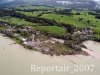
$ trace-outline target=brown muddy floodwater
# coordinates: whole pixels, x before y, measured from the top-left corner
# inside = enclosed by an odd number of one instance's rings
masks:
[[[38,52],[29,50],[24,48],[21,46],[17,44],[12,40],[6,37],[3,37],[1,33],[0,36],[0,75],[74,75],[72,74],[77,75],[99,75],[100,73],[100,59],[95,57],[95,53],[92,57],[92,53],[91,56],[76,55],[70,56],[53,56],[53,57],[51,56],[42,54]],[[85,45],[94,52],[98,53],[99,55],[100,53],[100,44],[92,41],[87,41],[83,43],[85,44]],[[34,68],[33,65],[36,65],[36,67],[40,67],[37,71],[32,68]],[[64,68],[65,66],[68,67],[66,71],[63,70],[61,71],[61,67]],[[52,71],[50,69],[55,66],[60,68],[59,69],[60,70],[59,72],[57,67],[55,70],[54,67]],[[87,65],[89,69],[88,70],[88,71],[84,69],[87,69],[86,66]],[[48,69],[48,72],[47,70],[45,69]],[[49,69],[47,68],[48,67],[49,67]]]

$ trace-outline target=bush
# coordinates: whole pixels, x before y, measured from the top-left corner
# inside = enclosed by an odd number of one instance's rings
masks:
[[[100,19],[100,15],[96,15],[96,17],[94,17]]]
[[[95,34],[94,36],[94,40],[97,41],[99,41],[100,43],[100,34]]]

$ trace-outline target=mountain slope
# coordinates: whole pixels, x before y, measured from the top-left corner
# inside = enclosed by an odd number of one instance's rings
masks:
[[[12,6],[25,5],[25,6],[30,5],[44,5],[57,6],[63,6],[69,8],[89,8],[87,9],[95,8],[99,8],[100,6],[100,0],[1,0],[0,7],[7,7]]]

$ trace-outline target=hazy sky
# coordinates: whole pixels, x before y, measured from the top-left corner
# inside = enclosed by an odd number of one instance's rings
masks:
[[[12,0],[4,0],[7,1],[14,1]],[[100,0],[93,0],[96,1],[100,1]],[[0,1],[4,1],[2,0],[0,0]],[[21,0],[23,1],[25,0]],[[65,1],[63,0],[61,0],[63,1]],[[66,1],[68,0],[65,0]],[[87,0],[87,1],[88,1],[89,0]]]
[[[0,0],[0,1],[14,1],[14,0]],[[97,1],[97,2],[100,1],[100,0],[93,0],[93,1]],[[27,1],[27,0],[21,0],[21,1]],[[62,0],[62,1],[67,1],[67,0]],[[28,0],[29,2],[30,0]],[[35,1],[33,0],[33,1]],[[20,1],[20,0],[19,1]],[[32,1],[32,0],[31,0]],[[45,0],[44,0],[45,1]],[[88,1],[88,0],[87,1]],[[92,0],[91,0],[92,1]]]

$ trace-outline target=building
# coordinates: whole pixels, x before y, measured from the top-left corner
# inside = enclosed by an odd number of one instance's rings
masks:
[[[93,38],[93,32],[92,28],[84,28],[80,30],[80,36],[83,38],[87,38],[85,39],[92,40]]]

